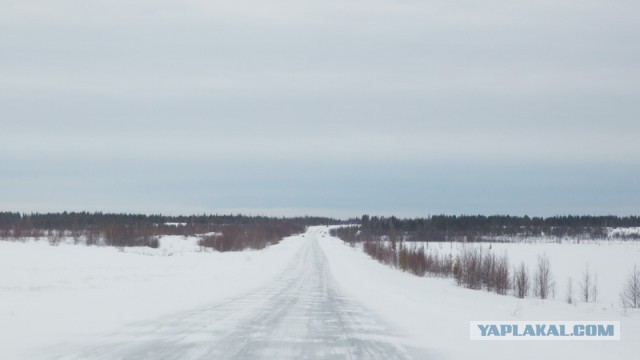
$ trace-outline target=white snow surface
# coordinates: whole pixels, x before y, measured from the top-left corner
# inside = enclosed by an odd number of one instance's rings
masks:
[[[640,267],[640,241],[602,240],[584,240],[578,241],[574,239],[554,240],[547,238],[541,238],[534,241],[515,242],[511,243],[479,242],[465,244],[458,242],[407,242],[405,246],[424,246],[426,253],[437,253],[442,256],[450,254],[454,256],[465,246],[469,247],[482,248],[483,253],[491,252],[497,256],[507,255],[512,267],[524,262],[531,275],[534,273],[539,256],[545,255],[549,258],[553,279],[555,283],[555,299],[562,300],[566,298],[568,278],[572,278],[573,294],[578,302],[584,275],[588,268],[592,283],[596,283],[597,275],[597,306],[605,306],[616,307],[620,305],[620,293],[628,275],[636,264]]]
[[[200,252],[196,238],[169,236],[162,239],[159,249],[141,248],[126,248],[121,250],[111,247],[68,245],[51,246],[45,241],[23,243],[0,241],[0,348],[0,359],[26,359],[32,357],[30,351],[52,345],[72,341],[93,335],[114,331],[127,323],[158,318],[245,293],[269,281],[283,271],[300,246],[299,237],[288,238],[261,251],[252,251],[221,253],[217,252]]]
[[[347,246],[340,239],[328,238],[322,246],[338,282],[354,297],[387,321],[404,330],[408,344],[418,347],[426,347],[435,359],[584,359],[638,359],[640,348],[640,313],[622,310],[617,302],[604,301],[595,303],[571,305],[565,303],[563,298],[564,282],[559,285],[557,298],[544,300],[530,298],[524,299],[494,294],[483,290],[472,290],[455,286],[453,280],[448,279],[414,276],[376,262],[360,249]],[[469,321],[497,321],[501,320],[531,320],[535,321],[568,320],[609,320],[621,322],[621,341],[469,341]],[[627,242],[622,244],[584,246],[568,244],[540,248],[525,244],[516,252],[517,244],[499,244],[509,248],[509,255],[531,261],[536,259],[539,252],[546,252],[550,257],[553,271],[563,268],[558,259],[565,259],[582,272],[585,258],[597,265],[601,290],[610,289],[604,280],[609,278],[607,271],[625,275],[610,286],[620,292],[631,262],[640,263],[640,243]],[[442,244],[443,248],[452,247],[452,244]]]
[[[600,268],[600,261],[589,261],[597,268],[603,300],[596,303],[567,305],[560,295],[551,300],[521,299],[457,287],[452,280],[414,276],[378,263],[362,252],[328,235],[327,227],[311,227],[304,236],[293,236],[263,250],[231,253],[201,252],[194,238],[164,237],[159,249],[126,249],[73,245],[50,246],[46,242],[0,243],[0,359],[65,358],[206,358],[279,358],[372,358],[461,359],[465,358],[518,359],[560,358],[599,359],[637,359],[640,335],[640,313],[623,311],[607,296],[608,271],[619,265],[626,272],[629,264],[640,258],[633,248],[577,245],[544,248],[556,270],[560,271],[559,259],[568,258],[583,251],[591,258],[605,257],[610,266]],[[469,340],[469,322],[478,320],[621,320],[622,336],[621,341],[530,341],[498,342]],[[535,258],[540,249],[521,245],[523,250],[508,249],[510,258]],[[582,271],[583,255],[576,255],[576,263]],[[617,280],[611,288],[620,288],[623,280]],[[624,263],[617,261],[626,253]]]

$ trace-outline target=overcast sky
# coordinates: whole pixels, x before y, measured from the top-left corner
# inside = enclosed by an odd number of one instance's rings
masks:
[[[640,214],[640,2],[634,0],[415,1],[411,0],[248,0],[204,1],[0,0],[0,209],[18,211],[100,210],[154,213],[233,212],[276,215],[316,214],[345,217],[364,213],[406,216],[471,213],[528,215],[581,214]]]

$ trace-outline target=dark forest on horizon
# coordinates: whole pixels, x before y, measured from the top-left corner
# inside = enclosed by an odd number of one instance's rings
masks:
[[[539,217],[500,215],[437,215],[423,218],[405,219],[393,217],[364,216],[359,219],[359,229],[344,228],[333,231],[336,235],[347,241],[366,241],[377,240],[384,236],[393,241],[397,240],[410,241],[478,241],[501,237],[533,237],[548,236],[557,238],[572,237],[592,239],[609,237],[609,228],[621,228],[640,227],[640,216],[590,216],[592,215]],[[623,238],[636,239],[640,238],[637,234],[617,236]]]
[[[357,228],[344,227],[333,232],[346,241],[361,241],[378,240],[385,237],[392,240],[417,241],[477,241],[492,237],[534,237],[539,236],[593,238],[608,238],[610,228],[640,227],[640,216],[563,216],[541,217],[498,215],[437,215],[420,218],[404,218],[363,215],[359,218],[345,220],[315,216],[281,217],[207,214],[174,216],[157,214],[152,215],[119,213],[85,212],[30,213],[0,212],[0,239],[53,238],[71,237],[87,244],[101,244],[115,246],[157,246],[157,238],[162,235],[199,235],[217,233],[222,235],[203,237],[202,245],[223,249],[237,249],[247,247],[260,248],[269,243],[277,242],[280,238],[304,231],[307,226],[322,225],[357,224]],[[617,236],[628,239],[640,239],[637,234]],[[220,240],[228,237],[226,242]]]

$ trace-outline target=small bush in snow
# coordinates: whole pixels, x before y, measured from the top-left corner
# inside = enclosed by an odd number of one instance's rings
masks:
[[[493,283],[495,287],[495,292],[502,295],[506,295],[508,289],[509,289],[511,282],[510,283],[509,262],[508,257],[505,255],[497,259],[493,275]]]
[[[519,298],[523,298],[527,296],[530,288],[530,283],[528,271],[526,266],[524,262],[521,262],[520,266],[514,270],[514,278],[513,282],[514,292],[515,296]]]
[[[592,280],[588,264],[587,265],[585,271],[583,274],[582,281],[580,285],[581,289],[581,297],[584,302],[588,303],[590,299],[590,297],[592,293]]]
[[[623,290],[621,294],[621,303],[624,308],[640,308],[640,269],[635,265],[633,269],[629,275]]]
[[[548,298],[554,291],[554,284],[553,277],[550,270],[550,265],[548,256],[544,254],[538,257],[538,262],[533,284],[534,296],[544,299]]]
[[[574,301],[573,296],[573,281],[571,277],[569,277],[567,282],[566,293],[566,300],[568,304],[573,304]]]

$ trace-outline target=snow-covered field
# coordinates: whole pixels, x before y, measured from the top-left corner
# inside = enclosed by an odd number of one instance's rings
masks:
[[[328,238],[321,243],[337,282],[341,284],[349,295],[361,300],[363,304],[405,332],[407,341],[410,345],[427,348],[434,358],[457,359],[637,359],[640,353],[640,312],[624,313],[617,304],[611,305],[610,297],[618,294],[623,282],[616,274],[625,274],[634,261],[640,263],[640,243],[613,244],[609,246],[602,245],[564,245],[542,244],[528,245],[506,244],[492,245],[495,250],[501,251],[502,247],[509,251],[510,258],[534,261],[540,251],[547,252],[551,259],[551,265],[557,277],[562,278],[577,265],[576,274],[583,270],[585,260],[589,260],[590,266],[598,270],[602,299],[595,304],[567,305],[561,298],[544,300],[534,299],[523,299],[457,287],[451,279],[417,277],[376,262],[358,248],[351,248],[338,239]],[[469,321],[503,320],[620,320],[622,339],[618,341],[507,341],[469,341]],[[443,249],[452,248],[452,244],[442,244]],[[610,284],[606,282],[613,277],[616,281]],[[607,275],[610,270],[615,276]]]
[[[568,278],[572,279],[574,297],[578,298],[580,289],[584,274],[588,267],[592,282],[594,282],[597,274],[597,306],[603,306],[616,307],[620,305],[620,294],[628,275],[636,264],[640,267],[640,241],[601,240],[593,241],[582,241],[564,240],[560,242],[541,239],[537,241],[510,243],[489,243],[485,242],[464,244],[457,242],[410,243],[410,246],[424,246],[426,251],[443,255],[451,254],[455,256],[465,246],[481,248],[484,253],[490,251],[498,256],[507,255],[511,264],[515,266],[523,261],[533,275],[539,256],[546,255],[549,259],[552,273],[555,283],[555,298],[562,301],[566,298]]]
[[[45,241],[24,243],[0,241],[0,359],[16,359],[31,358],[24,352],[114,330],[128,323],[157,318],[244,293],[258,287],[282,272],[301,244],[298,238],[289,238],[262,251],[251,251],[231,253],[200,252],[196,238],[169,236],[161,239],[160,249],[128,248],[121,250],[111,247],[68,245],[51,246]]]
[[[60,358],[52,349],[73,351],[76,358],[126,358],[134,355],[138,358],[201,358],[205,353],[211,358],[318,358],[392,358],[396,350],[399,358],[461,359],[465,358],[518,359],[562,358],[567,359],[637,359],[640,336],[640,313],[624,313],[613,299],[619,292],[623,279],[616,279],[634,262],[640,262],[640,247],[636,243],[588,244],[491,244],[493,251],[507,251],[511,260],[533,262],[540,251],[548,253],[560,293],[565,275],[575,270],[576,279],[584,269],[585,259],[598,274],[600,298],[596,303],[567,305],[560,294],[549,300],[523,299],[456,287],[451,279],[417,277],[380,264],[361,251],[329,236],[326,227],[313,227],[303,236],[293,236],[263,250],[232,253],[201,252],[195,238],[163,237],[159,249],[134,248],[123,251],[114,248],[71,245],[51,246],[43,242],[20,243],[0,242],[0,359]],[[469,340],[469,321],[476,320],[621,320],[622,337],[621,341],[551,341],[497,342]],[[96,344],[98,351],[91,356],[84,352],[87,344]],[[430,244],[445,249],[456,249],[452,244]]]

